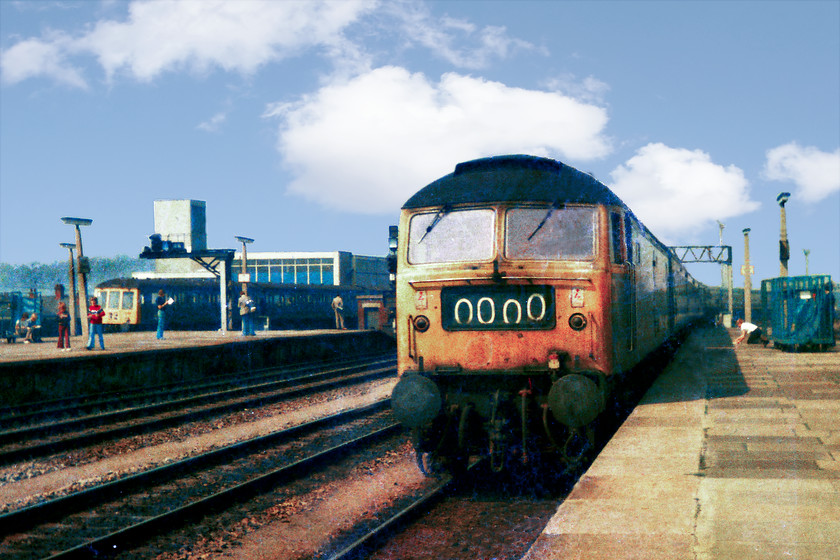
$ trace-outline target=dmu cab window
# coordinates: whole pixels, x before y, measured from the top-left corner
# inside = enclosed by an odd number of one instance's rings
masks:
[[[535,260],[593,260],[595,252],[595,243],[596,213],[593,207],[543,207],[541,208],[512,208],[506,212],[505,245],[505,257],[512,259]]]
[[[492,209],[479,209],[448,211],[444,208],[437,212],[419,214],[412,216],[409,226],[408,253],[408,261],[412,264],[476,261],[490,260],[495,256],[494,239],[494,228],[495,214]]]
[[[134,293],[130,291],[127,291],[122,294],[122,310],[131,310],[134,305]]]

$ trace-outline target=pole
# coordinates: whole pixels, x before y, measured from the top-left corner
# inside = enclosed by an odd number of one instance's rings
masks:
[[[241,275],[247,275],[247,251],[246,244],[254,242],[254,239],[242,236],[235,236],[236,239],[242,243],[241,264]],[[241,282],[242,286],[242,290],[247,296],[248,292],[248,282],[246,281]]]
[[[70,327],[69,333],[72,337],[80,334],[77,330],[77,324],[76,320],[78,313],[76,308],[78,304],[76,289],[76,277],[73,251],[76,245],[68,243],[61,243],[61,246],[67,248],[69,253],[69,264],[68,268],[70,295],[70,301],[69,310],[71,329]]]
[[[221,333],[226,335],[227,331],[228,320],[227,297],[227,279],[229,271],[230,260],[226,257],[220,268],[220,273],[219,277],[220,283],[220,306],[221,328]]]
[[[750,228],[743,229],[744,239],[744,304],[745,322],[751,322],[751,274],[750,265],[749,242],[749,236]]]
[[[93,219],[70,217],[62,217],[61,219],[64,223],[75,227],[76,270],[81,299],[79,303],[79,313],[81,318],[82,334],[85,339],[89,339],[89,326],[86,317],[87,315],[88,297],[86,275],[88,271],[86,266],[82,266],[85,263],[80,229],[82,225],[88,226],[92,224]]]
[[[723,292],[726,288],[727,284],[727,266],[728,266],[725,262],[721,262],[721,288],[720,292],[721,300],[723,296]],[[719,221],[717,221],[719,228],[719,246],[723,248],[723,231],[726,225]],[[731,304],[728,310],[730,320],[729,318],[729,323],[731,323]],[[726,327],[730,326],[726,324],[726,320],[724,317],[724,323]]]
[[[805,249],[803,250],[805,257],[805,272],[806,276],[809,276],[809,257],[810,251],[809,249]]]
[[[89,327],[86,310],[89,300],[88,295],[86,273],[82,266],[83,250],[80,228],[80,224],[75,224],[76,246],[76,259],[77,257],[76,268],[78,281],[81,298],[79,309],[81,318],[82,336],[85,341],[89,340]]]
[[[241,273],[246,276],[247,273],[247,252],[246,243],[244,240],[242,243],[241,268]],[[246,296],[248,293],[248,282],[244,281],[242,284],[242,288]]]
[[[790,253],[790,249],[787,232],[786,221],[786,210],[785,205],[791,194],[787,192],[782,192],[777,197],[777,201],[780,206],[780,276],[784,277],[788,276],[788,264]]]
[[[733,313],[733,306],[734,308],[733,299],[733,293],[734,289],[733,282],[732,262],[726,265],[727,286],[728,298],[728,310],[730,317],[730,327]]]

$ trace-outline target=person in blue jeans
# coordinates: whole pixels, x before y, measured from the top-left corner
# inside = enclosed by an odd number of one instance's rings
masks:
[[[157,307],[157,328],[156,339],[164,339],[165,315],[165,307],[169,305],[166,295],[163,289],[160,289],[154,303]]]
[[[95,337],[98,336],[101,349],[104,350],[103,323],[104,311],[98,303],[98,299],[95,297],[91,297],[88,313],[88,317],[90,329],[88,344],[86,345],[87,350],[93,350],[95,343]]]
[[[242,325],[242,336],[254,336],[255,334],[253,323],[253,317],[256,310],[255,303],[247,294],[244,289],[243,291],[242,289],[238,303]]]

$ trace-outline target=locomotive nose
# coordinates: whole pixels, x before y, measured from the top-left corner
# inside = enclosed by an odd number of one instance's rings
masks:
[[[556,420],[571,428],[577,428],[592,422],[603,409],[603,399],[596,383],[587,377],[576,374],[570,374],[561,378],[553,384],[549,392],[548,399],[549,408]]]
[[[414,373],[406,373],[393,389],[391,397],[391,405],[395,416],[399,422],[408,427],[413,428],[419,427],[432,421],[440,412],[442,401],[440,390],[434,382],[427,377]]]

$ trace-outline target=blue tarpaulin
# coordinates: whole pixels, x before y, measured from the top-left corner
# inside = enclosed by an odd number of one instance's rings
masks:
[[[765,328],[775,346],[800,348],[809,346],[826,347],[835,345],[833,327],[835,302],[832,283],[829,275],[817,275],[813,276],[781,277],[762,281],[762,302],[765,312],[766,321]]]

